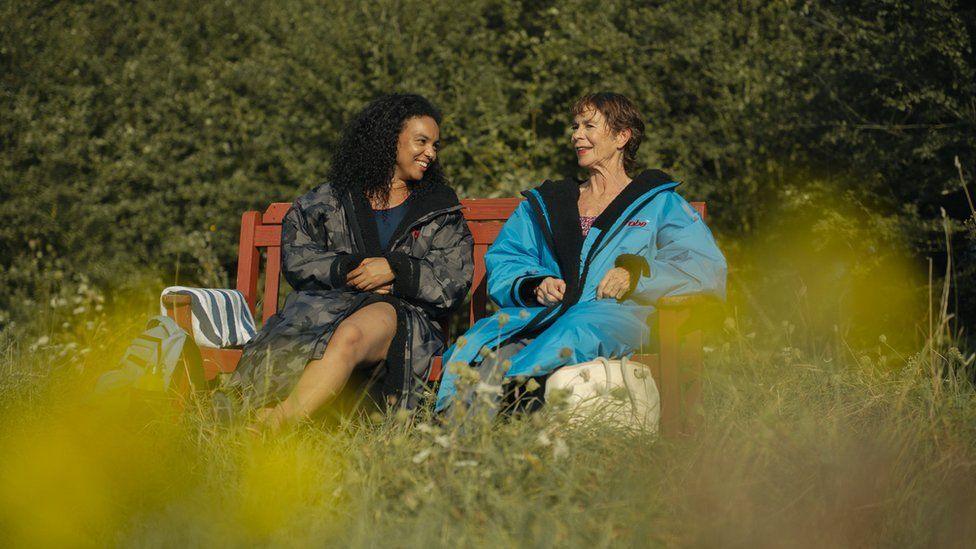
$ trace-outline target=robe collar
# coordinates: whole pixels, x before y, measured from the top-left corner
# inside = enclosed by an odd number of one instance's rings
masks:
[[[632,180],[594,221],[593,226],[604,232],[613,226],[624,212],[642,196],[655,188],[676,181],[673,177],[660,170],[652,169],[644,171]]]
[[[579,268],[584,238],[582,234],[579,220],[580,216],[578,205],[581,181],[575,178],[567,178],[559,181],[547,180],[535,190],[544,206],[552,238],[551,244],[562,274],[566,282],[579,280]],[[619,219],[639,198],[655,188],[675,181],[675,179],[661,170],[651,169],[643,172],[632,180],[594,221],[593,226],[606,233]]]
[[[373,209],[364,194],[351,189],[346,192],[342,198],[343,207],[358,251],[370,257],[380,257],[390,250],[408,229],[421,219],[436,212],[460,208],[460,203],[455,192],[450,188],[441,184],[430,184],[425,188],[413,190],[410,196],[407,211],[391,237],[386,250],[381,246]]]

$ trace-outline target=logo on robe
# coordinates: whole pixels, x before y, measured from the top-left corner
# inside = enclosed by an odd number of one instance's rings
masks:
[[[645,227],[649,222],[645,220],[634,219],[627,221],[625,227]]]

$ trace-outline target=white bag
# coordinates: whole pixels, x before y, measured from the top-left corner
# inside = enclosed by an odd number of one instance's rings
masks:
[[[623,358],[619,360],[599,357],[592,361],[563,367],[552,373],[546,381],[545,397],[548,402],[555,391],[568,392],[568,403],[572,421],[576,423],[595,417],[621,427],[644,430],[653,433],[657,433],[660,416],[660,398],[658,389],[649,369],[646,365]]]

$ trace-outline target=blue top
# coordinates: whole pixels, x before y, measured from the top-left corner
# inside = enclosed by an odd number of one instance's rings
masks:
[[[399,205],[388,209],[374,209],[373,211],[377,226],[379,239],[381,247],[387,248],[392,235],[403,219],[407,211],[410,196]]]

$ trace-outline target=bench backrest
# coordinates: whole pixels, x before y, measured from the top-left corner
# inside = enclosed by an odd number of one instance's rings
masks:
[[[260,251],[265,250],[265,272],[263,292],[262,322],[277,312],[281,275],[281,222],[292,203],[273,203],[264,212],[250,211],[243,213],[242,220],[238,265],[237,288],[243,293],[252,312],[256,314],[256,308],[262,259]],[[473,323],[487,314],[488,295],[486,282],[485,253],[499,233],[502,226],[521,201],[521,198],[494,198],[490,199],[462,199],[463,213],[474,238],[474,273],[468,319]],[[691,202],[702,217],[706,219],[706,207],[704,202]]]

